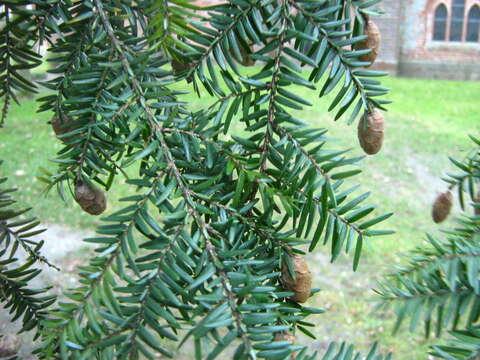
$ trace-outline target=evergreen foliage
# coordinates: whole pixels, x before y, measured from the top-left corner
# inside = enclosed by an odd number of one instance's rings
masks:
[[[478,193],[480,178],[480,139],[471,136],[475,146],[469,154],[461,161],[451,158],[459,173],[449,174],[445,180],[449,185],[449,191],[457,190],[459,200],[463,213],[454,229],[443,231],[445,235],[442,239],[427,234],[427,245],[415,249],[409,256],[409,264],[400,268],[385,280],[378,291],[383,298],[383,305],[395,304],[398,319],[395,329],[399,328],[404,321],[410,318],[410,330],[414,330],[420,323],[424,323],[425,333],[427,337],[432,333],[439,337],[445,328],[449,328],[453,339],[449,344],[432,347],[432,354],[444,359],[477,359],[480,352],[479,318],[480,314],[480,285],[479,280],[480,258],[480,198]]]
[[[28,331],[34,329],[38,331],[41,327],[41,321],[47,318],[47,313],[46,309],[56,301],[56,296],[44,294],[49,289],[34,289],[29,286],[29,282],[40,274],[41,270],[34,267],[43,263],[58,269],[47,260],[40,252],[44,242],[32,240],[32,237],[45,231],[38,228],[39,222],[36,218],[24,218],[30,209],[18,209],[16,202],[11,195],[17,189],[5,188],[6,178],[0,178],[0,297],[4,308],[9,310],[13,321],[21,318],[22,324],[21,332]],[[40,335],[37,331],[36,336]]]
[[[370,193],[356,194],[357,186],[345,185],[357,174],[360,157],[347,157],[346,150],[333,147],[325,129],[315,129],[291,113],[312,104],[288,89],[292,84],[310,88],[322,97],[334,91],[335,95],[328,111],[334,111],[335,119],[346,117],[349,123],[389,103],[381,98],[388,90],[376,79],[386,73],[365,69],[371,62],[359,61],[370,49],[357,49],[355,45],[365,40],[364,25],[381,0],[235,0],[204,8],[185,0],[4,1],[0,71],[5,116],[17,90],[33,90],[34,86],[17,71],[38,65],[40,56],[35,50],[38,43],[48,43],[51,78],[41,84],[51,91],[39,99],[41,111],[51,110],[63,128],[56,133],[64,145],[54,161],[59,165],[55,172],[45,170],[40,179],[64,197],[78,186],[101,187],[108,191],[117,176],[123,176],[132,189],[121,210],[104,217],[95,237],[84,240],[97,245],[96,256],[80,269],[80,286],[65,293],[68,301],[58,302],[39,327],[42,343],[36,352],[40,359],[153,359],[158,353],[172,358],[167,341],[193,341],[196,359],[225,358],[224,350],[234,343],[233,359],[315,359],[305,346],[286,341],[274,341],[274,334],[299,331],[313,337],[308,328],[316,325],[306,318],[323,311],[289,300],[294,294],[283,289],[280,275],[285,268],[295,280],[292,257],[328,245],[333,263],[343,251],[353,254],[353,269],[358,267],[363,243],[372,237],[391,233],[375,227],[391,215],[371,216],[375,207],[366,202]],[[351,346],[330,347],[323,359],[360,359]],[[178,84],[206,99],[199,111],[183,101]],[[382,359],[374,347],[367,359]],[[127,176],[127,167],[137,169],[135,177]],[[232,134],[233,122],[243,130]],[[244,69],[254,61],[259,65],[253,69]]]

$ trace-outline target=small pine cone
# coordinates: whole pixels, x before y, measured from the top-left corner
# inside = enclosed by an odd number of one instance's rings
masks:
[[[75,197],[77,202],[83,210],[90,214],[94,215],[98,215],[102,213],[106,210],[106,199],[105,195],[101,190],[96,188],[92,188],[86,184],[81,181],[77,183],[75,190]]]
[[[369,49],[373,50],[368,54],[362,55],[359,58],[360,61],[374,63],[377,57],[380,50],[381,40],[381,35],[380,31],[378,27],[372,20],[368,20],[365,26],[365,34],[368,37],[354,46],[356,50],[364,50]]]
[[[282,278],[281,280],[285,289],[295,293],[291,298],[292,300],[297,302],[302,303],[306,302],[311,294],[312,276],[307,263],[303,257],[295,255],[291,257],[296,275],[296,280],[292,279],[288,270],[288,267],[285,263],[282,270]]]
[[[53,129],[57,137],[58,136],[59,136],[74,130],[78,127],[71,123],[74,121],[70,118],[66,116],[61,117],[57,116],[56,116],[52,118],[51,123]],[[60,140],[65,141],[69,141],[73,139],[73,137],[66,137],[68,138],[63,138]]]
[[[276,333],[274,337],[274,341],[289,341],[293,343],[291,344],[295,344],[296,340],[296,337],[287,331],[285,332],[280,332]],[[290,355],[290,359],[295,360],[296,358],[296,352],[294,352]]]
[[[384,138],[384,118],[382,114],[378,109],[375,109],[371,112],[365,112],[358,125],[358,138],[361,146],[365,153],[369,155],[373,155],[379,152],[382,147]]]
[[[444,221],[448,216],[450,212],[453,205],[453,197],[450,191],[448,191],[438,195],[433,205],[432,212],[432,218],[435,223],[440,223]]]
[[[2,335],[0,339],[0,357],[6,357],[13,356],[17,354],[19,350],[21,345],[21,341],[19,337],[14,335]]]

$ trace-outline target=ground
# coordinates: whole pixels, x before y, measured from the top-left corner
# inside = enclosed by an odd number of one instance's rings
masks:
[[[384,83],[392,89],[390,99],[394,101],[386,115],[387,128],[384,148],[380,154],[364,159],[362,173],[352,181],[362,183],[362,190],[372,191],[371,202],[377,205],[380,212],[394,211],[395,215],[383,226],[396,231],[395,235],[373,239],[368,242],[358,272],[352,273],[350,257],[342,257],[334,264],[330,264],[326,249],[321,248],[309,256],[311,268],[315,275],[315,285],[322,289],[310,302],[328,311],[311,319],[316,325],[313,330],[318,340],[300,339],[309,343],[315,349],[323,349],[328,342],[347,340],[365,349],[377,339],[383,351],[394,351],[396,360],[427,359],[428,342],[423,339],[420,332],[412,334],[403,329],[396,335],[391,334],[394,318],[392,311],[373,312],[375,305],[375,295],[372,289],[383,273],[391,271],[393,266],[405,260],[402,256],[409,250],[422,243],[425,231],[439,234],[439,228],[430,220],[430,206],[437,193],[447,188],[440,178],[453,169],[446,155],[461,158],[471,148],[466,135],[480,133],[480,116],[478,112],[478,100],[480,96],[480,83],[471,83],[389,78]],[[42,236],[47,242],[45,246],[46,255],[66,271],[60,276],[54,272],[48,272],[42,280],[57,286],[67,287],[73,285],[75,266],[87,260],[90,250],[79,240],[86,234],[92,232],[99,219],[85,214],[70,199],[64,204],[53,190],[44,196],[44,184],[35,179],[40,167],[54,170],[55,164],[49,161],[61,147],[47,122],[52,115],[47,113],[36,114],[36,102],[25,98],[19,106],[14,106],[2,133],[0,156],[6,162],[1,168],[1,174],[10,176],[10,183],[21,189],[17,196],[21,203],[33,206],[33,211],[51,231]],[[330,136],[339,139],[338,147],[351,147],[352,155],[361,154],[357,141],[355,126],[349,127],[341,120],[336,123],[324,110],[328,100],[319,100],[315,93],[301,89],[294,89],[296,93],[313,100],[314,106],[298,113],[298,117],[315,125],[331,129]],[[115,199],[125,195],[126,190],[120,182],[108,196],[111,210],[116,208]],[[197,107],[201,101],[189,94],[189,97]],[[9,328],[8,323],[0,324],[0,331]],[[451,219],[440,227],[452,225]]]

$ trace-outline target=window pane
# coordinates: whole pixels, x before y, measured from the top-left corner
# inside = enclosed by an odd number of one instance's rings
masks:
[[[452,17],[450,33],[450,41],[461,41],[462,39],[463,26],[465,10],[465,0],[454,0],[452,7]]]
[[[447,9],[445,5],[441,4],[436,8],[435,12],[434,25],[433,40],[441,41],[445,41],[446,39],[447,14]]]
[[[480,7],[476,6],[475,6],[470,9],[468,17],[467,32],[466,40],[469,42],[477,42],[479,41],[480,19]]]

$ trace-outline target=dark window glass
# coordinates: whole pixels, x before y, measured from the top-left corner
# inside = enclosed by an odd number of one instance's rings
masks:
[[[440,41],[445,41],[446,39],[447,16],[447,9],[445,5],[441,4],[435,9],[433,40]]]
[[[462,41],[463,26],[465,11],[465,0],[454,0],[452,7],[452,15],[450,33],[450,41]]]
[[[480,7],[478,6],[473,6],[470,10],[468,15],[467,32],[466,41],[471,42],[478,42],[479,40],[480,22]]]

